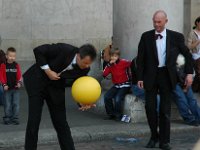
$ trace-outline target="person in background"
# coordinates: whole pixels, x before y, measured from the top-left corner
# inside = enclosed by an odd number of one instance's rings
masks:
[[[5,64],[1,64],[0,71],[0,75],[1,83],[2,83],[5,94],[5,98],[4,105],[5,117],[4,115],[3,119],[5,125],[11,124],[18,125],[19,123],[19,90],[18,90],[21,86],[22,82],[22,78],[20,66],[16,61],[16,52],[15,48],[11,47],[7,49],[6,56],[7,59]]]
[[[186,87],[184,79],[185,79],[186,75],[184,72],[185,66],[185,61],[183,56],[181,55],[179,55],[177,59],[177,68],[178,82],[173,92],[175,99],[175,103],[176,103],[181,116],[187,125],[198,126],[200,123],[200,108],[197,103],[197,101],[194,97],[193,92],[191,86],[187,87]]]
[[[103,72],[103,76],[104,78],[110,74],[112,75],[112,81],[114,85],[111,89],[108,90],[104,96],[104,100],[106,112],[108,116],[104,119],[112,119],[118,121],[120,121],[122,117],[122,102],[124,99],[125,95],[129,92],[131,85],[131,83],[129,73],[129,68],[131,64],[131,62],[120,58],[120,53],[119,49],[113,49],[110,51],[110,55],[111,57],[109,62],[106,66]],[[113,99],[114,101],[114,106],[113,103]]]
[[[4,93],[1,81],[1,78],[0,81],[0,105],[3,105],[4,101]],[[6,58],[5,53],[3,50],[0,50],[0,67],[1,65],[1,64],[6,62]]]
[[[187,41],[188,49],[189,47],[191,54],[192,52],[192,56],[194,61],[194,65],[195,75],[194,80],[192,86],[193,91],[196,92],[200,92],[200,16],[198,17],[197,17],[194,23],[194,25],[193,29],[190,33],[188,37],[188,43]]]

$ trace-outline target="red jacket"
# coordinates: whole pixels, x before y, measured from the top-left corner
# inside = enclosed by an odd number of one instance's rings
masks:
[[[105,68],[103,72],[103,77],[105,77],[111,73],[112,75],[112,82],[115,84],[119,84],[127,82],[130,82],[129,69],[129,68],[131,64],[131,62],[127,60],[123,59],[118,59],[120,60],[117,60],[115,64],[108,64]]]
[[[6,69],[6,64],[4,64],[4,63],[0,65],[0,81],[4,87],[5,86],[7,85],[10,86],[7,84],[11,84],[16,85],[17,83],[21,83],[22,78],[21,71],[19,64],[18,64],[14,62],[14,68],[11,68],[14,70],[11,70],[12,74],[13,72],[16,77],[15,80],[16,83],[10,83],[13,81],[7,81],[9,80],[8,77],[8,72],[10,71],[6,71],[7,67]]]

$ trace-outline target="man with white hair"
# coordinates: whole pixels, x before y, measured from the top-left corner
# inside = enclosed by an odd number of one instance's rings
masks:
[[[192,63],[192,58],[187,47],[184,43],[184,38],[182,34],[177,32],[166,29],[165,25],[168,22],[167,15],[163,10],[159,10],[154,13],[153,17],[153,21],[154,29],[146,32],[142,34],[141,39],[139,43],[138,49],[137,64],[137,72],[138,86],[145,89],[145,95],[146,103],[145,105],[148,123],[151,131],[151,138],[145,148],[154,148],[159,141],[159,147],[164,150],[170,150],[171,148],[169,144],[170,142],[170,116],[171,106],[172,92],[175,87],[177,82],[176,65],[176,59],[179,53],[183,54],[186,60],[185,69],[186,76],[185,81],[186,88],[192,84],[193,77],[192,79],[193,70]],[[156,110],[157,103],[156,96],[159,92],[160,96],[160,103],[159,120]],[[159,127],[159,133],[158,130],[158,125]]]

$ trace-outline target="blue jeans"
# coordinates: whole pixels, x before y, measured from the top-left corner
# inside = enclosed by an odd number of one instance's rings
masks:
[[[120,118],[122,114],[122,101],[124,100],[125,96],[129,91],[130,89],[129,87],[117,88],[114,86],[109,90],[108,90],[106,94],[104,96],[104,100],[106,112],[109,116],[115,116]],[[114,99],[114,103],[113,105],[113,101]]]
[[[190,86],[186,92],[184,92],[182,88],[177,83],[175,90],[173,92],[175,97],[175,101],[177,105],[179,111],[181,115],[185,122],[190,123],[194,121],[200,121],[200,109],[197,103],[197,100],[194,98],[192,89]]]
[[[16,90],[15,89],[11,90],[5,91],[5,97],[4,108],[5,114],[4,118],[3,118],[5,122],[7,121],[18,120],[19,112],[19,90]]]
[[[137,85],[133,84],[131,89],[133,94],[134,95],[142,100],[146,101],[145,100],[145,90],[144,89],[140,89]],[[157,108],[156,109],[158,113],[159,111],[160,107],[159,109],[160,103],[160,97],[161,96],[157,95]]]
[[[3,105],[4,101],[4,93],[2,85],[0,83],[0,105]]]
[[[143,100],[145,100],[145,93],[144,89],[140,89],[137,85],[133,84],[132,87],[132,93],[137,97]]]

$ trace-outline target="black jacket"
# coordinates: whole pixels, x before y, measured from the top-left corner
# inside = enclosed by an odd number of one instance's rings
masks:
[[[138,81],[144,81],[144,88],[147,89],[151,89],[155,83],[156,79],[157,72],[159,61],[158,63],[158,58],[156,45],[155,34],[155,30],[151,30],[144,33],[143,33],[138,47],[137,66],[137,75]],[[172,87],[173,88],[174,88],[177,82],[176,65],[176,60],[179,53],[183,54],[186,60],[185,71],[186,74],[193,74],[192,57],[189,51],[189,50],[184,43],[184,36],[180,33],[174,31],[168,30],[167,29],[166,52],[166,65],[171,83]]]
[[[33,50],[35,55],[36,63],[32,66],[25,72],[23,76],[24,78],[24,83],[26,88],[29,95],[33,95],[44,89],[47,86],[53,86],[57,88],[63,88],[67,86],[71,86],[73,82],[73,81],[82,76],[86,76],[90,69],[91,68],[85,69],[80,69],[77,64],[77,66],[72,70],[67,70],[60,75],[61,79],[54,81],[55,80],[50,80],[43,70],[40,67],[44,65],[48,64],[51,69],[52,70],[58,73],[59,73],[65,69],[72,61],[75,56],[78,52],[78,48],[75,47],[67,44],[61,43],[57,43],[59,44],[51,44],[53,45],[48,44],[37,47]]]

